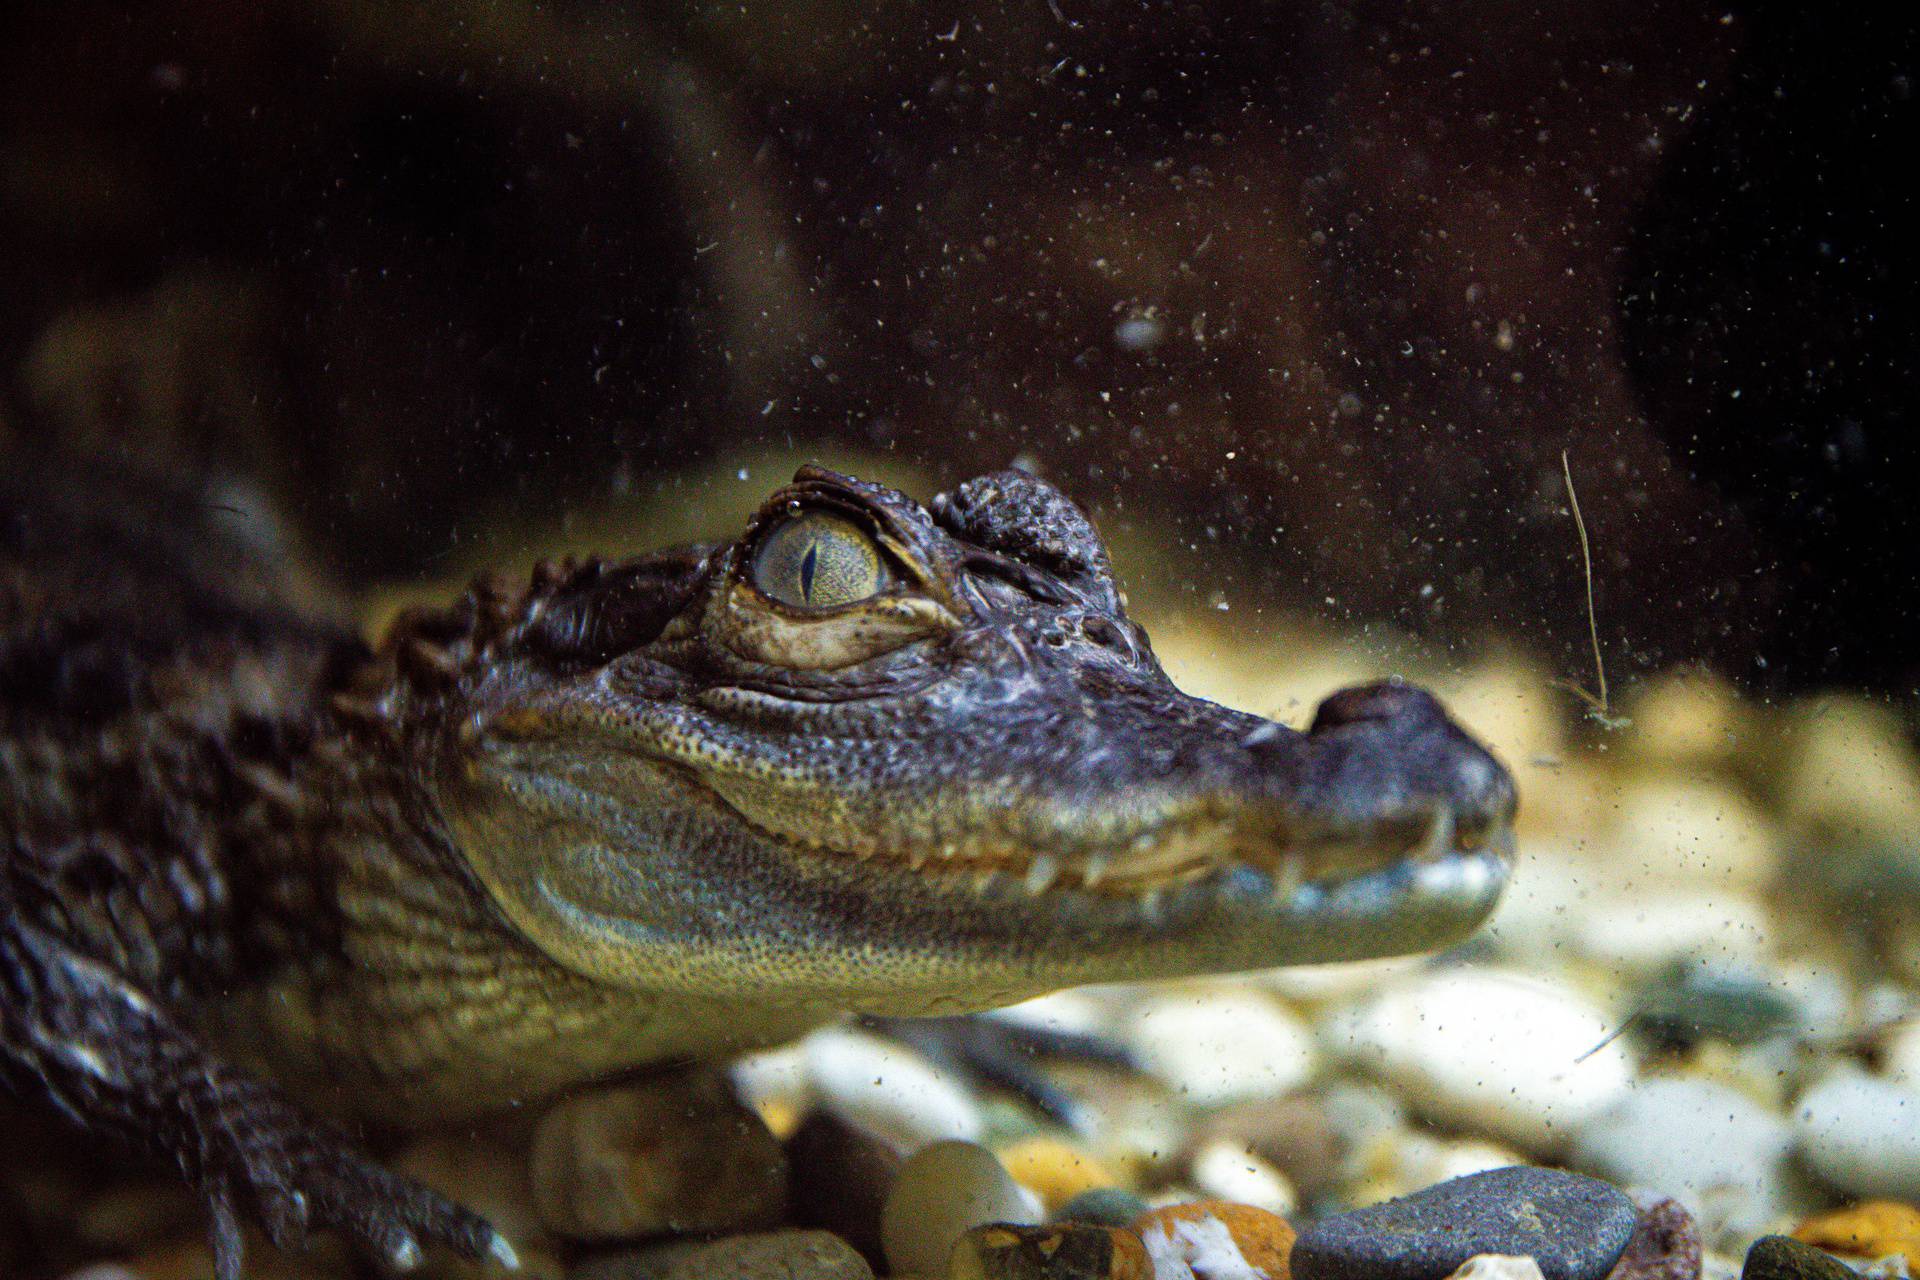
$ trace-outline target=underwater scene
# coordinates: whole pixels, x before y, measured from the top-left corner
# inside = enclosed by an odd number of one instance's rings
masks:
[[[1914,19],[1745,5],[1274,4],[1155,0],[915,3],[454,0],[438,5],[82,1],[0,13],[0,1276],[4,1280],[1610,1280],[1905,1278],[1920,1261],[1920,443],[1920,269],[1901,161],[1916,145]]]

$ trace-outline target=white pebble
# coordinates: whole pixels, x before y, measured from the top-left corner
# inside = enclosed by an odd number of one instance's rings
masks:
[[[1136,1054],[1142,1066],[1191,1103],[1211,1107],[1246,1098],[1278,1094],[1304,1083],[1314,1073],[1316,1048],[1312,1031],[1302,1018],[1255,988],[1242,984],[1193,985],[1147,999],[1118,1031],[1122,1041]]]
[[[1791,1165],[1792,1134],[1786,1121],[1724,1084],[1692,1078],[1653,1078],[1636,1082],[1614,1106],[1592,1117],[1580,1131],[1571,1159],[1575,1167],[1622,1184],[1642,1187],[1677,1198],[1699,1221],[1708,1240],[1758,1233],[1804,1203],[1807,1189]]]
[[[1545,1280],[1537,1261],[1531,1256],[1484,1254],[1472,1257],[1452,1274],[1447,1280]]]
[[[989,1223],[1037,1224],[1043,1217],[1038,1199],[1015,1182],[989,1150],[969,1142],[943,1140],[918,1151],[899,1169],[882,1214],[882,1245],[894,1274],[945,1275],[948,1255],[955,1240],[970,1228]]]
[[[1767,957],[1772,931],[1770,912],[1755,897],[1738,891],[1670,886],[1655,892],[1609,892],[1575,908],[1579,913],[1573,937],[1577,950],[1606,969],[1629,975],[1648,976],[1680,957],[1756,964]]]
[[[1562,1148],[1582,1121],[1617,1098],[1631,1077],[1628,1055],[1619,1040],[1606,1040],[1615,1027],[1600,1010],[1572,990],[1540,980],[1504,971],[1459,969],[1424,975],[1330,1019],[1324,1035],[1336,1052],[1397,1086],[1415,1108],[1436,1119],[1461,1124],[1544,1155]]]
[[[1775,834],[1768,820],[1755,804],[1732,788],[1705,781],[1663,778],[1646,780],[1629,787],[1618,801],[1621,836],[1630,851],[1620,867],[1621,882],[1630,886],[1682,881],[1721,891],[1736,888],[1752,890],[1764,887],[1772,876],[1776,864]]]
[[[1292,1213],[1298,1206],[1298,1196],[1285,1174],[1241,1144],[1224,1139],[1206,1144],[1195,1153],[1190,1165],[1190,1177],[1195,1188],[1212,1198],[1253,1206],[1283,1216]]]
[[[960,1083],[946,1075],[924,1057],[892,1041],[846,1028],[832,1028],[809,1035],[803,1046],[808,1077],[825,1104],[841,1116],[908,1150],[943,1139],[976,1139],[984,1130],[980,1104]]]
[[[772,1103],[799,1104],[806,1098],[809,1088],[805,1050],[797,1043],[745,1055],[735,1060],[728,1072],[735,1094],[744,1104],[757,1109]]]
[[[1812,1086],[1800,1099],[1793,1123],[1803,1157],[1815,1172],[1841,1190],[1862,1198],[1886,1198],[1911,1202],[1920,1199],[1920,1095],[1909,1088],[1850,1069],[1843,1069]]]

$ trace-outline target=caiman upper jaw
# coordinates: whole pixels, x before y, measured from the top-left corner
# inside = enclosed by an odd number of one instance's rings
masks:
[[[1322,809],[1337,823],[1388,829],[1406,822],[1429,825],[1438,811],[1452,827],[1452,843],[1463,848],[1479,847],[1513,824],[1518,798],[1511,774],[1483,747],[1451,721],[1436,698],[1419,688],[1396,679],[1343,689],[1320,704],[1304,741],[1316,750],[1302,783],[1302,798],[1308,807]]]

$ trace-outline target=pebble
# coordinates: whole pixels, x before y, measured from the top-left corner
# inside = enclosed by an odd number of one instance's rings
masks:
[[[883,1250],[889,1266],[895,1273],[941,1274],[954,1241],[970,1228],[991,1223],[1029,1225],[1038,1223],[1043,1215],[1036,1197],[1016,1183],[989,1150],[970,1142],[949,1140],[934,1143],[917,1152],[903,1164],[886,1201],[882,1217]]]
[[[1044,1207],[1051,1211],[1088,1190],[1117,1185],[1120,1180],[1095,1157],[1073,1144],[1054,1136],[1036,1135],[1019,1140],[997,1151],[1001,1164],[1015,1180],[1037,1196]]]
[[[1809,1166],[1824,1180],[1854,1196],[1920,1201],[1920,1093],[1847,1067],[1818,1082],[1802,1096],[1795,1111],[1794,1124],[1801,1151]]]
[[[1786,735],[1792,746],[1783,789],[1787,811],[1797,821],[1823,836],[1849,844],[1872,843],[1910,844],[1920,821],[1920,761],[1897,711],[1855,698],[1825,695],[1796,708],[1795,721]]]
[[[1103,1187],[1084,1192],[1065,1203],[1053,1216],[1055,1221],[1071,1221],[1124,1228],[1150,1209],[1146,1201],[1133,1191],[1120,1187]]]
[[[1701,1221],[1708,1237],[1717,1240],[1723,1233],[1752,1233],[1807,1203],[1806,1188],[1791,1164],[1792,1132],[1785,1121],[1724,1084],[1689,1078],[1655,1078],[1638,1081],[1613,1107],[1587,1120],[1571,1152],[1573,1166],[1626,1185],[1645,1186],[1675,1196]]]
[[[881,1224],[886,1197],[905,1159],[890,1144],[851,1125],[831,1112],[821,1110],[810,1113],[785,1143],[790,1171],[790,1200],[794,1224],[832,1231],[850,1242],[873,1266],[883,1263]]]
[[[1525,1255],[1535,1258],[1547,1280],[1601,1280],[1620,1257],[1635,1230],[1638,1214],[1625,1195],[1605,1182],[1557,1171],[1519,1166],[1482,1173],[1435,1186],[1411,1196],[1326,1219],[1302,1232],[1291,1256],[1293,1280],[1441,1280],[1477,1254]]]
[[[1684,1206],[1671,1197],[1643,1191],[1628,1192],[1639,1213],[1632,1239],[1606,1280],[1700,1280],[1704,1263],[1703,1242],[1697,1225]]]
[[[1402,1130],[1380,1147],[1366,1183],[1353,1189],[1354,1204],[1371,1203],[1406,1195],[1439,1183],[1524,1163],[1525,1159],[1509,1147],[1477,1139],[1443,1139],[1415,1130]]]
[[[1740,792],[1714,782],[1662,775],[1645,778],[1629,786],[1620,797],[1619,827],[1632,841],[1632,858],[1618,864],[1616,880],[1630,891],[1654,894],[1659,883],[1681,881],[1717,890],[1764,888],[1777,866],[1774,828],[1762,811]]]
[[[735,1100],[719,1074],[679,1076],[592,1091],[564,1099],[545,1115],[535,1133],[530,1161],[534,1201],[546,1228],[562,1238],[592,1241],[623,1240],[661,1232],[745,1230],[779,1223],[785,1214],[788,1174],[784,1152],[758,1115]]]
[[[1889,1201],[1869,1201],[1816,1216],[1796,1227],[1792,1234],[1802,1242],[1834,1252],[1866,1258],[1875,1258],[1890,1254],[1904,1254],[1911,1260],[1920,1261],[1920,1209],[1908,1204]]]
[[[1776,930],[1771,913],[1757,895],[1741,890],[1675,885],[1654,890],[1609,888],[1593,895],[1572,927],[1572,943],[1577,952],[1603,969],[1646,978],[1668,967],[1675,959],[1696,958],[1723,964],[1761,965],[1767,961]]]
[[[1677,670],[1663,674],[1638,688],[1628,710],[1632,724],[1627,746],[1640,761],[1669,767],[1679,766],[1698,770],[1728,764],[1753,731],[1753,716],[1731,684],[1710,672]]]
[[[1545,1280],[1537,1260],[1527,1256],[1484,1254],[1471,1258],[1453,1273],[1449,1280]]]
[[[1249,1205],[1276,1214],[1292,1213],[1298,1206],[1298,1196],[1284,1174],[1261,1157],[1232,1142],[1217,1141],[1200,1146],[1192,1157],[1188,1173],[1193,1186],[1210,1198]]]
[[[1193,984],[1148,999],[1117,1029],[1119,1037],[1143,1067],[1188,1102],[1202,1107],[1219,1106],[1247,1098],[1282,1093],[1305,1082],[1315,1071],[1317,1051],[1312,1030],[1304,1019],[1250,984]]]
[[[954,1243],[944,1273],[950,1280],[1163,1280],[1152,1269],[1140,1237],[1127,1230],[1088,1224],[1070,1223],[1044,1226],[985,1225],[969,1230]]]
[[[1295,1232],[1282,1217],[1253,1207],[1222,1201],[1203,1200],[1150,1210],[1132,1224],[1152,1261],[1152,1280],[1288,1280],[1290,1255],[1295,1243]]]
[[[1858,1280],[1852,1269],[1827,1253],[1785,1236],[1771,1235],[1758,1239],[1747,1253],[1740,1280]]]
[[[1349,1136],[1337,1130],[1325,1100],[1318,1091],[1304,1091],[1272,1099],[1245,1102],[1211,1114],[1197,1124],[1186,1163],[1191,1168],[1200,1152],[1216,1145],[1253,1156],[1281,1174],[1304,1195],[1312,1196],[1347,1181],[1346,1163],[1351,1152]]]
[[[823,1102],[850,1122],[908,1151],[947,1139],[977,1140],[986,1130],[980,1104],[964,1084],[917,1053],[896,1042],[853,1029],[836,1027],[814,1033],[803,1044],[809,1081]]]
[[[572,1269],[567,1280],[757,1280],[873,1280],[874,1272],[851,1246],[826,1230],[787,1230],[730,1236],[713,1242],[676,1242],[592,1258]]]
[[[1397,987],[1358,1007],[1336,1013],[1326,1026],[1326,1039],[1345,1057],[1399,1087],[1410,1103],[1428,1116],[1510,1141],[1529,1151],[1545,1154],[1561,1150],[1582,1121],[1614,1102],[1632,1078],[1626,1048],[1618,1039],[1608,1040],[1613,1022],[1580,994],[1556,983],[1494,969],[1455,969],[1427,975]]]

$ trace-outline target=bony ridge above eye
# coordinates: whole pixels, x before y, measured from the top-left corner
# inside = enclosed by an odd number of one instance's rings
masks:
[[[752,559],[751,574],[754,587],[775,601],[795,608],[828,609],[855,603],[876,596],[884,584],[884,569],[876,542],[858,526],[842,518],[821,512],[806,512],[784,522],[763,537]]]

